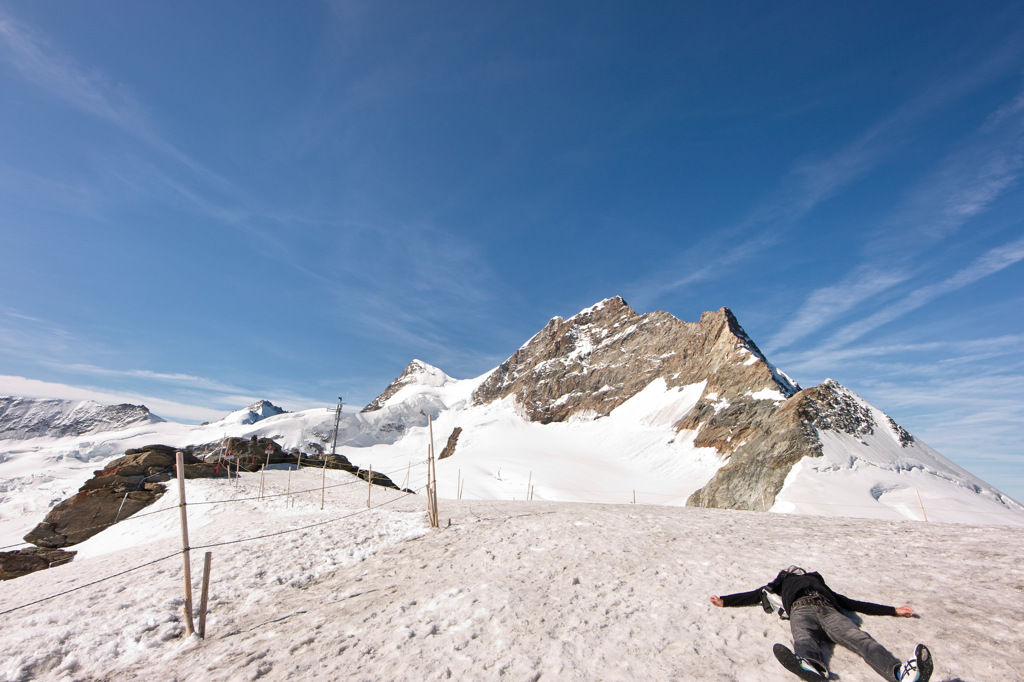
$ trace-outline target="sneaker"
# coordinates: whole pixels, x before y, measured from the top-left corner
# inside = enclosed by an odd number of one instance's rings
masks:
[[[897,672],[897,682],[928,682],[932,674],[933,666],[930,652],[925,645],[919,644],[916,648],[915,653],[915,657],[907,661]]]
[[[818,676],[823,680],[827,680],[829,676],[828,670],[821,665],[807,659],[797,657],[801,669]]]

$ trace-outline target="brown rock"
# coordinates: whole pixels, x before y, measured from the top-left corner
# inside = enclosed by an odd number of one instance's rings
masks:
[[[662,311],[638,315],[619,296],[592,307],[567,320],[555,318],[484,381],[473,396],[477,405],[513,396],[529,420],[544,423],[564,421],[574,414],[587,413],[602,417],[649,385],[655,378],[664,378],[670,388],[707,381],[706,392],[733,399],[768,388],[779,392],[781,398],[795,393],[799,388],[775,372],[727,308],[703,314],[699,322],[688,323]]]
[[[459,437],[462,432],[462,427],[455,427],[448,440],[438,459],[444,459],[454,455],[456,447]]]
[[[9,580],[29,573],[48,568],[54,565],[70,561],[76,553],[55,549],[46,549],[34,547],[11,552],[0,552],[0,580]]]

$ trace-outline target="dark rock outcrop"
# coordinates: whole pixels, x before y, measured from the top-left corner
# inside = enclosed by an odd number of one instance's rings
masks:
[[[455,427],[442,451],[437,459],[445,459],[454,455],[458,440],[462,432],[462,427]]]
[[[70,561],[76,553],[62,550],[33,547],[10,552],[0,552],[0,580],[8,580]]]
[[[83,484],[78,493],[53,507],[41,523],[24,537],[25,541],[42,547],[58,548],[79,543],[148,506],[162,495],[166,489],[162,482],[168,480],[174,475],[175,449],[160,444],[126,452],[124,456],[114,460]],[[191,455],[186,454],[186,477],[201,477],[207,466]]]

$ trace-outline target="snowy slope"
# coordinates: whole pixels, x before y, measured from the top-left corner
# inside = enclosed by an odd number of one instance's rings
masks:
[[[207,639],[183,638],[182,562],[175,493],[164,496],[149,514],[124,522],[80,545],[74,563],[19,578],[0,589],[0,677],[6,680],[441,680],[719,680],[787,682],[793,678],[771,656],[772,643],[789,641],[789,625],[757,608],[715,609],[707,596],[752,589],[792,562],[822,572],[834,589],[853,598],[914,607],[919,619],[864,617],[864,628],[902,659],[921,641],[930,645],[937,666],[933,680],[1020,681],[1024,564],[1017,560],[1023,538],[1019,528],[829,518],[659,506],[441,500],[441,530],[427,529],[422,498],[376,489],[367,512],[365,483],[341,472],[328,472],[326,510],[320,511],[320,475],[315,471],[290,472],[278,469],[267,477],[271,498],[257,502],[258,473],[233,481],[188,480],[194,598],[199,599],[203,546],[213,544]],[[840,647],[830,665],[840,680],[876,680],[864,662]],[[75,588],[81,589],[23,608],[17,607]],[[313,491],[285,498],[285,489]]]
[[[48,399],[40,399],[0,396],[0,440],[17,440],[42,436],[71,437],[92,433],[122,429],[135,424],[162,422],[162,419],[153,415],[143,406],[126,404],[105,406],[92,401],[75,401]]]
[[[823,456],[819,458],[804,458],[791,471],[772,511],[831,516],[850,516],[884,519],[902,518],[916,520],[979,523],[1019,523],[1013,513],[1021,509],[1020,505],[900,429],[888,416],[847,389],[840,390],[870,415],[870,420],[876,427],[870,432],[846,433],[836,430],[820,430],[818,434],[823,446]]]
[[[372,411],[342,414],[337,450],[359,466],[391,473],[396,484],[405,485],[405,472],[425,460],[430,417],[437,452],[456,426],[464,429],[454,456],[437,462],[439,495],[446,498],[557,501],[682,505],[726,463],[713,449],[693,446],[694,431],[675,432],[671,426],[695,404],[705,387],[699,384],[669,389],[660,378],[604,418],[542,424],[525,419],[512,399],[474,406],[472,392],[487,376],[458,381],[420,362],[422,371]],[[916,440],[904,448],[883,413],[847,392],[875,415],[875,433],[854,435],[822,430],[823,458],[806,457],[793,468],[771,512],[902,520],[1024,525],[1024,508]],[[273,438],[287,450],[295,448],[309,454],[330,450],[334,424],[333,407],[292,413],[282,411],[251,423],[252,410],[241,410],[211,424],[192,426],[163,421],[74,438],[40,438],[0,442],[0,548],[16,544],[56,503],[72,494],[104,463],[127,449],[157,443],[178,447],[219,441],[224,436]]]

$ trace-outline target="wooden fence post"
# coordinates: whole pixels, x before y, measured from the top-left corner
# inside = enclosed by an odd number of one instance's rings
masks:
[[[201,600],[199,618],[199,628],[198,633],[201,638],[205,638],[205,630],[208,600],[208,595],[212,554],[209,550],[204,557],[204,570],[201,594]]]
[[[184,481],[185,475],[182,451],[176,451],[176,460],[179,494],[179,503],[183,550],[183,562],[185,597],[184,609],[186,638],[195,633],[192,606],[192,592],[190,566],[190,553],[187,522],[185,487]]]
[[[322,487],[321,506],[321,510],[325,509],[324,508],[325,500],[325,483],[326,477],[327,459],[325,455],[324,460],[322,476]]]
[[[428,450],[428,501],[430,514],[431,528],[439,528],[439,519],[436,494],[437,485],[436,472],[434,461],[434,450],[432,426],[432,418],[428,416],[428,431],[430,440]]]
[[[926,523],[928,521],[921,497],[918,490],[915,488],[915,492],[918,498],[920,507],[921,507],[923,518]]]
[[[367,482],[368,480],[368,487],[367,508],[370,508],[371,504],[372,487],[373,473],[372,465],[370,465],[368,469]]]

